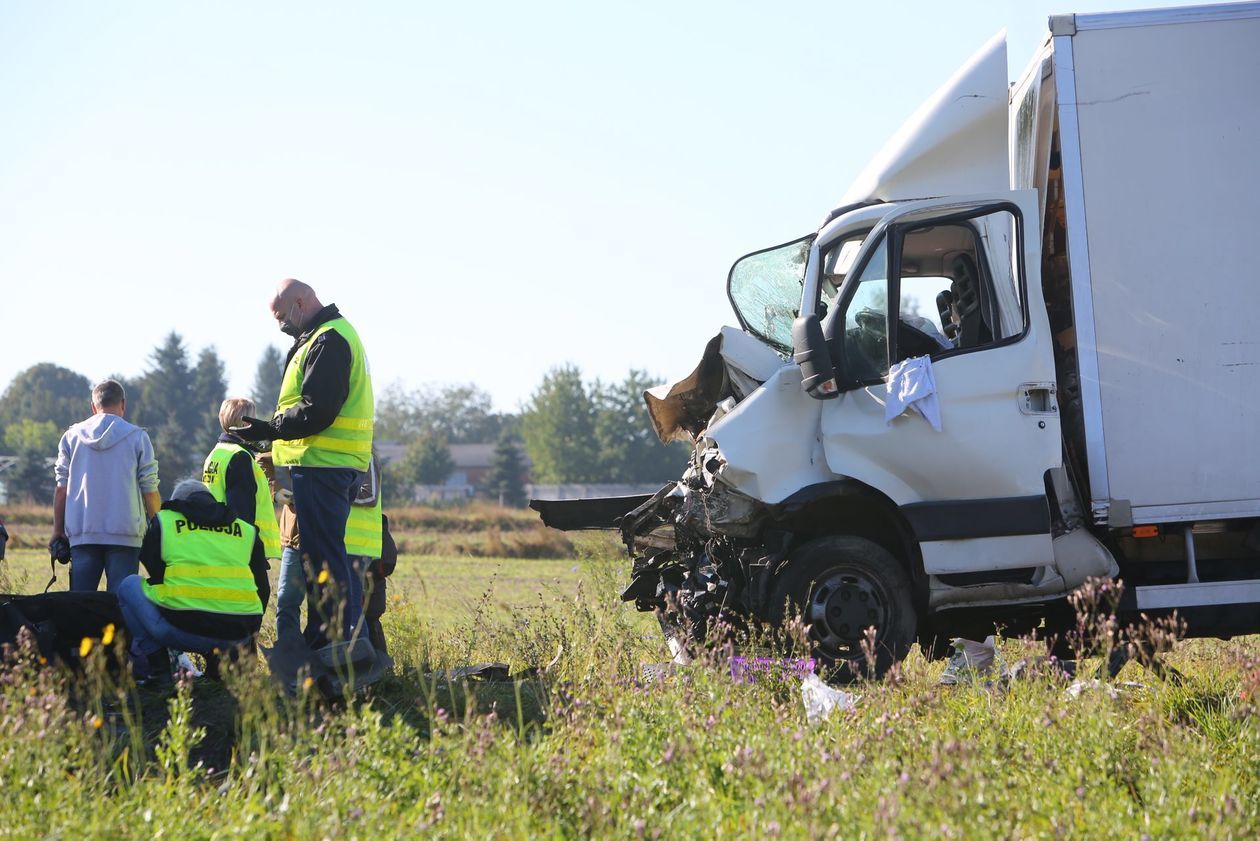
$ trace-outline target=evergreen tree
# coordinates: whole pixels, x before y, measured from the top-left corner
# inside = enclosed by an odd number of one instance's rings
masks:
[[[525,469],[524,456],[519,438],[513,431],[505,430],[499,437],[492,458],[491,469],[487,480],[486,489],[489,495],[498,500],[499,504],[514,507],[522,507],[526,500],[524,480]]]
[[[521,428],[527,451],[532,461],[535,481],[546,483],[577,483],[599,481],[599,458],[594,431],[594,406],[577,367],[569,364],[551,370],[531,397],[521,416]]]
[[[194,399],[193,375],[181,337],[172,331],[149,356],[150,366],[142,381],[142,408],[131,420],[146,427],[152,440],[159,463],[160,488],[163,498],[167,497],[174,484],[199,472],[204,454],[196,452],[203,448],[204,413]]]
[[[202,408],[202,419],[201,430],[197,436],[203,450],[208,453],[213,446],[222,430],[218,418],[218,411],[227,394],[226,373],[224,364],[213,347],[207,347],[200,352],[197,365],[192,371],[191,384],[191,395],[193,404]]]
[[[257,366],[251,395],[257,407],[258,417],[268,419],[273,416],[279,395],[285,367],[285,357],[274,345],[267,345]]]

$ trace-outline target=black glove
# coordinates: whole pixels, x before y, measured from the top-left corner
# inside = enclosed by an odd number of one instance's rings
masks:
[[[230,432],[246,441],[270,441],[276,437],[275,431],[268,422],[248,416],[242,416],[241,420],[244,425],[230,427]]]
[[[49,549],[52,560],[64,564],[70,563],[71,559],[71,547],[67,538],[63,537],[54,537],[49,544]]]

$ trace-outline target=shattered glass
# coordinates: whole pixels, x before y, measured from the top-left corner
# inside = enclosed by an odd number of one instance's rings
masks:
[[[799,312],[803,283],[809,251],[813,235],[784,245],[747,255],[736,262],[729,275],[728,292],[734,308],[744,329],[782,349],[790,349],[792,345],[791,327]]]

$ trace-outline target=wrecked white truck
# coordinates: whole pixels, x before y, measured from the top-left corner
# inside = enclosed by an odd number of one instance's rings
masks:
[[[1067,620],[1066,595],[1091,576],[1124,579],[1123,612],[1154,615],[1177,611],[1195,636],[1260,632],[1260,275],[1252,245],[1260,219],[1260,3],[1058,17],[1019,82],[1008,86],[1004,36],[992,40],[906,122],[813,234],[738,259],[728,275],[728,294],[741,328],[722,328],[690,377],[645,395],[660,439],[695,442],[683,479],[648,497],[532,503],[550,526],[620,529],[633,559],[634,579],[624,595],[674,628],[703,629],[717,617],[782,621],[786,610],[800,612],[823,659],[840,664],[859,657],[864,632],[873,626],[881,670],[905,655],[912,644],[1005,629],[1053,631]]]

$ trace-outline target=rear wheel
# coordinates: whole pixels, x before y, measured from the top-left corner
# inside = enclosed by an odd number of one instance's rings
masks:
[[[778,624],[797,616],[807,625],[816,653],[825,666],[835,666],[841,679],[853,679],[866,672],[867,664],[862,645],[867,628],[874,627],[874,673],[879,676],[905,657],[915,639],[917,619],[911,597],[911,585],[903,565],[885,549],[863,537],[831,536],[809,541],[790,553],[786,564],[777,575],[771,592],[770,619]]]

